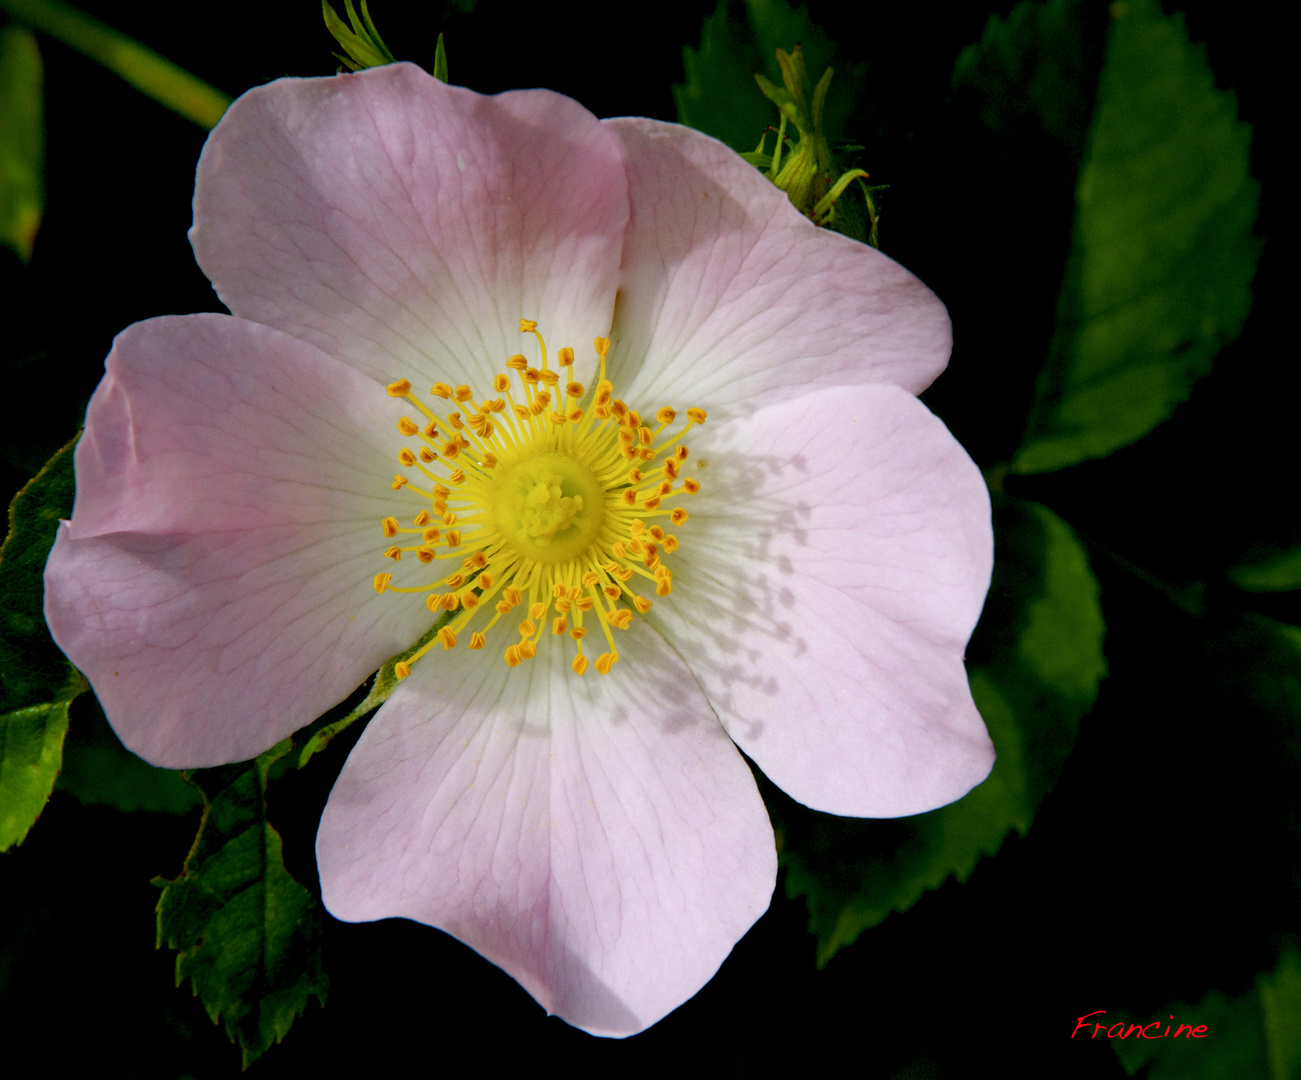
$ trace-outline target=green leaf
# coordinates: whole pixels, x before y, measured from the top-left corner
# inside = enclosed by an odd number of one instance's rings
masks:
[[[787,871],[787,894],[806,897],[820,965],[894,911],[904,911],[951,876],[964,882],[982,855],[994,854],[1012,829],[1025,836],[1038,804],[1054,783],[1073,744],[1080,719],[1093,704],[1105,667],[1102,648],[1104,629],[1096,584],[1085,553],[1067,525],[1040,504],[999,501],[995,511],[996,562],[989,600],[968,652],[972,690],[999,756],[991,776],[962,800],[927,814],[887,821],[849,819],[816,813],[783,799],[770,802],[782,841],[781,860]]]
[[[1076,191],[1076,215],[1072,246],[1058,300],[1057,325],[1021,447],[1012,460],[1012,470],[1026,474],[1053,470],[1107,454],[1138,439],[1168,417],[1210,367],[1219,348],[1238,334],[1248,313],[1259,245],[1252,234],[1259,189],[1248,173],[1249,127],[1237,121],[1234,95],[1217,89],[1202,48],[1190,45],[1181,17],[1164,17],[1154,0],[1130,0],[1114,5],[1092,124]]]
[[[395,62],[395,58],[384,43],[374,26],[368,11],[367,0],[361,0],[361,18],[357,13],[351,0],[345,0],[345,9],[351,24],[351,30],[341,20],[331,5],[330,0],[322,0],[322,12],[327,29],[348,55],[333,54],[351,71],[386,65]]]
[[[71,514],[74,483],[72,465],[74,440],[59,451],[15,497],[9,508],[9,532],[0,553],[0,782],[0,851],[22,841],[47,801],[60,769],[62,747],[68,724],[67,704],[87,686],[50,638],[43,617],[43,570],[61,518]]]
[[[24,262],[29,261],[44,208],[43,166],[44,160],[43,65],[34,35],[8,25],[0,30],[0,242],[12,248]]]
[[[762,133],[777,122],[776,110],[756,85],[754,74],[764,74],[771,84],[781,85],[781,74],[776,58],[777,47],[789,50],[802,43],[807,70],[819,77],[832,62],[835,47],[825,33],[813,23],[805,8],[794,9],[782,0],[720,0],[714,14],[704,19],[699,49],[684,48],[685,83],[672,87],[679,122],[717,137],[739,152],[753,150]],[[832,81],[823,117],[823,130],[829,142],[836,144],[855,100],[865,82],[865,66],[851,68],[842,64]]]
[[[1241,589],[1254,592],[1283,592],[1301,589],[1301,547],[1294,548],[1230,569],[1229,579]]]
[[[0,852],[22,842],[49,799],[61,764],[62,747],[68,724],[68,701],[41,704],[12,711],[0,717]]]
[[[265,793],[267,773],[272,764],[289,752],[292,743],[287,739],[252,762],[196,771],[189,775],[204,796],[205,808],[200,830],[181,875],[177,880],[154,879],[164,890],[157,907],[157,940],[177,950],[176,979],[178,987],[188,977],[214,1023],[222,1018],[230,1038],[240,1044],[245,1067],[283,1037],[313,995],[323,1004],[328,986],[320,956],[321,912],[310,893],[285,870],[280,836],[266,818]]]
[[[436,79],[445,83],[449,82],[447,61],[443,35],[440,31],[437,41],[432,75]]]
[[[79,702],[70,726],[69,737],[64,745],[62,769],[55,788],[86,804],[108,806],[123,812],[142,811],[181,814],[196,810],[203,802],[196,788],[184,781],[180,772],[150,765],[126,749],[111,728],[94,696],[90,695]]]
[[[1221,1078],[1254,1077],[1272,1080],[1294,1080],[1301,1075],[1301,958],[1293,941],[1284,945],[1275,971],[1258,975],[1254,988],[1234,998],[1213,990],[1195,1005],[1174,1002],[1148,1016],[1121,1017],[1108,1015],[1105,1019],[1130,1024],[1161,1023],[1152,1034],[1163,1034],[1168,1027],[1171,1037],[1159,1038],[1121,1037],[1121,1031],[1108,1041],[1128,1075],[1133,1076],[1147,1065],[1146,1080],[1217,1080]],[[1202,1038],[1174,1037],[1181,1024],[1206,1027]],[[1091,1026],[1084,1030],[1096,1037],[1107,1037]]]

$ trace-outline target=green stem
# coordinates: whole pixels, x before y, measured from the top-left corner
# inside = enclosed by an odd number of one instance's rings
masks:
[[[10,13],[16,20],[52,37],[105,66],[140,91],[180,115],[206,129],[214,127],[232,100],[228,95],[187,72],[158,54],[93,18],[58,0],[0,0],[0,8]]]

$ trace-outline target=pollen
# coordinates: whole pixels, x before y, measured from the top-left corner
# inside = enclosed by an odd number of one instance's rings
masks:
[[[546,343],[534,320],[520,319],[520,332],[533,338],[536,359],[515,353],[490,381],[495,398],[480,397],[478,387],[437,382],[423,401],[405,378],[387,385],[388,396],[403,398],[429,422],[422,428],[405,415],[397,422],[398,433],[414,442],[398,447],[397,457],[411,475],[395,475],[389,486],[402,505],[380,522],[384,539],[397,541],[379,549],[391,569],[375,574],[372,587],[379,593],[418,595],[437,620],[429,641],[395,668],[400,679],[433,647],[482,649],[494,635],[506,667],[514,668],[536,657],[540,648],[568,650],[572,674],[610,674],[619,657],[618,637],[672,589],[672,571],[663,559],[679,549],[679,538],[665,530],[688,522],[686,509],[662,507],[667,497],[697,494],[700,483],[678,475],[688,453],[682,438],[707,416],[698,406],[680,411],[667,405],[644,414],[618,398],[606,370],[610,340],[596,338],[597,378],[576,381],[574,350],[561,347],[551,368]],[[605,649],[592,657],[584,649],[593,641]],[[417,558],[400,562],[404,551]]]

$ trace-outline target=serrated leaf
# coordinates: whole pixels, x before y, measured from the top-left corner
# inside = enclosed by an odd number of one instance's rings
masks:
[[[1217,350],[1239,333],[1248,312],[1259,244],[1252,234],[1259,188],[1248,172],[1249,127],[1237,121],[1234,95],[1217,89],[1203,50],[1190,44],[1180,16],[1164,17],[1154,0],[1115,3],[1087,148],[1077,184],[1075,232],[1058,302],[1057,324],[1022,444],[1011,463],[1021,474],[1049,471],[1105,455],[1140,438],[1171,414],[1209,370]]]
[[[782,0],[720,0],[714,14],[703,21],[699,49],[684,48],[685,83],[672,87],[679,122],[718,138],[739,152],[753,150],[762,133],[777,122],[776,110],[756,85],[754,74],[763,74],[772,85],[782,85],[775,51],[802,45],[808,71],[818,78],[833,62],[834,45],[803,8],[794,9]],[[823,130],[829,142],[835,144],[864,81],[865,68],[841,64],[832,81],[823,118]]]
[[[245,1067],[283,1037],[313,995],[323,1004],[328,986],[320,955],[321,911],[309,892],[284,867],[281,838],[266,817],[265,782],[270,765],[292,749],[287,739],[252,762],[195,771],[190,777],[203,794],[206,807],[200,829],[181,876],[174,881],[154,880],[164,890],[157,907],[157,943],[177,950],[176,977],[178,987],[188,977],[214,1023],[221,1018],[231,1039],[240,1045]]]
[[[12,248],[24,262],[30,259],[44,209],[43,164],[44,158],[43,65],[35,37],[27,31],[11,26],[0,28],[0,242]]]
[[[68,700],[26,707],[0,716],[0,852],[22,842],[48,801],[60,769],[62,747],[68,724]]]
[[[987,724],[999,758],[990,777],[962,800],[927,814],[887,821],[864,821],[816,813],[786,801],[776,802],[774,820],[781,834],[788,895],[806,897],[820,965],[893,911],[904,911],[951,876],[964,882],[982,855],[994,854],[1012,829],[1025,836],[1038,804],[1054,783],[1074,740],[1079,721],[1093,704],[1105,666],[1102,648],[1104,629],[1096,584],[1085,553],[1067,525],[1040,504],[1001,500],[995,510],[996,562],[989,600],[968,652],[972,692]]]
[[[1128,1025],[1159,1021],[1152,1034],[1172,1033],[1166,1038],[1121,1037],[1121,1031],[1108,1041],[1128,1075],[1133,1076],[1147,1065],[1146,1080],[1217,1080],[1221,1078],[1254,1077],[1271,1080],[1296,1080],[1301,1074],[1301,958],[1293,941],[1283,947],[1276,970],[1258,975],[1254,988],[1234,998],[1213,990],[1196,1004],[1172,1003],[1149,1016],[1126,1018],[1117,1013],[1114,1019]],[[1175,1039],[1180,1024],[1206,1027],[1199,1039],[1186,1033]],[[1105,1034],[1091,1027],[1084,1030],[1105,1038]]]
[[[68,721],[67,704],[87,686],[50,638],[43,617],[43,570],[61,518],[71,514],[74,484],[72,466],[74,440],[59,451],[15,497],[9,508],[9,532],[0,551],[0,781],[0,850],[22,841],[47,801],[60,769],[62,749]]]

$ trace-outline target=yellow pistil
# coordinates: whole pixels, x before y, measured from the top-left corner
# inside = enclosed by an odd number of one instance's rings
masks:
[[[399,679],[433,646],[483,648],[492,626],[519,607],[518,640],[503,643],[505,664],[512,668],[535,656],[544,636],[574,643],[571,671],[582,677],[590,665],[583,648],[590,628],[608,648],[590,662],[600,674],[608,674],[619,657],[616,635],[653,604],[639,589],[664,597],[672,591],[672,572],[661,560],[678,548],[678,539],[664,530],[689,520],[685,508],[664,505],[671,496],[697,493],[700,484],[678,474],[688,454],[682,437],[707,418],[701,408],[687,408],[685,424],[672,436],[667,431],[679,414],[668,406],[656,410],[652,424],[616,397],[606,376],[607,338],[594,341],[601,367],[590,389],[573,380],[574,350],[562,347],[556,357],[562,372],[549,368],[546,343],[533,320],[520,320],[520,331],[535,337],[540,359],[535,368],[519,353],[505,362],[509,372],[494,375],[490,391],[503,397],[478,399],[473,386],[436,383],[430,391],[433,407],[418,399],[406,378],[387,385],[388,395],[404,398],[430,422],[422,429],[407,416],[397,422],[400,435],[418,440],[414,448],[401,447],[396,457],[407,473],[395,474],[389,487],[419,504],[380,522],[385,540],[409,533],[416,542],[381,549],[393,570],[374,575],[377,592],[424,594],[429,611],[449,617],[430,641],[395,669]],[[416,554],[416,569],[434,570],[435,580],[407,585],[392,584],[403,551]]]

